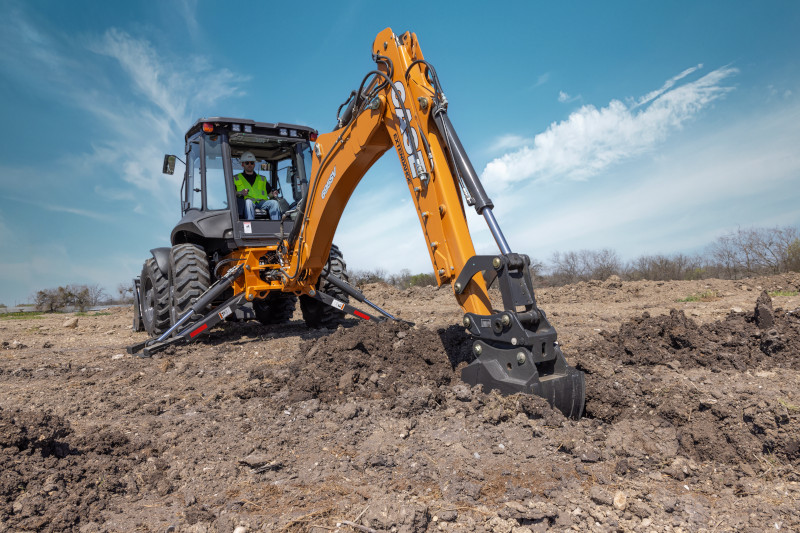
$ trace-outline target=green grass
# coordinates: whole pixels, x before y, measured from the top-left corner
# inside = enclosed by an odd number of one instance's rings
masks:
[[[697,294],[693,294],[681,299],[676,300],[676,302],[708,302],[716,300],[719,298],[719,294],[715,291],[707,291]]]
[[[111,315],[112,313],[105,311],[97,311],[99,312],[90,313],[92,314],[85,312],[78,312],[74,314],[77,316],[102,316]]]
[[[799,411],[800,407],[791,403],[787,400],[785,400],[782,398],[778,398],[778,402],[789,410],[792,411]]]
[[[0,320],[23,319],[31,319],[42,318],[43,312],[33,311],[29,312],[20,312],[0,313]]]
[[[783,290],[781,291],[771,291],[768,293],[771,297],[780,296],[785,296],[787,297],[796,296],[799,294],[798,291],[787,291]]]

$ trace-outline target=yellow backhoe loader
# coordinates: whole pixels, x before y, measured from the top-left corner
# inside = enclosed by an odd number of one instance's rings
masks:
[[[494,216],[493,207],[447,115],[448,103],[433,65],[424,59],[415,33],[395,35],[389,27],[378,34],[371,49],[375,65],[339,109],[335,130],[323,134],[304,126],[219,117],[199,119],[186,133],[185,174],[181,192],[182,218],[171,233],[171,248],[155,248],[136,281],[134,329],[147,331],[152,338],[129,348],[130,353],[152,354],[172,344],[191,341],[234,313],[252,315],[266,325],[289,321],[299,300],[304,319],[311,327],[332,326],[346,313],[368,321],[396,319],[349,285],[344,260],[333,239],[339,220],[356,186],[375,161],[394,146],[430,253],[430,258],[438,285],[448,284],[464,312],[463,325],[473,339],[474,360],[462,370],[463,381],[505,394],[522,393],[542,396],[569,417],[579,418],[583,411],[585,391],[584,374],[568,365],[558,344],[556,332],[536,303],[530,276],[530,259],[525,255],[512,252]],[[498,248],[496,255],[476,255],[465,217],[466,204],[485,219]],[[246,198],[253,161],[256,175],[266,180],[270,200],[280,203],[280,217],[271,217],[262,197]],[[494,309],[486,289],[496,282],[502,297],[502,309]],[[167,155],[163,171],[173,173],[177,156]],[[363,304],[370,312],[351,306],[351,298]]]

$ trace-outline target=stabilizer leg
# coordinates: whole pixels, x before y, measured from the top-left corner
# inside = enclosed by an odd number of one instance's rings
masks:
[[[144,356],[149,356],[165,349],[170,345],[182,342],[188,342],[231,314],[246,301],[244,291],[235,295],[206,315],[199,321],[180,331],[180,327],[190,322],[191,317],[198,315],[213,301],[232,285],[234,281],[243,271],[243,266],[240,265],[232,269],[205,291],[177,322],[158,338],[135,344],[128,347],[127,352],[132,355],[141,351]],[[171,336],[178,331],[177,335]]]

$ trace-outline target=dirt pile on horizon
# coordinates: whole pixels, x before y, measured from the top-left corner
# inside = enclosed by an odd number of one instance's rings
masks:
[[[669,315],[653,317],[646,313],[623,324],[617,333],[602,332],[605,343],[599,343],[598,349],[608,357],[625,365],[679,365],[683,367],[708,367],[713,370],[729,369],[733,368],[738,370],[778,368],[797,364],[800,360],[800,316],[780,309],[773,310],[771,298],[764,291],[757,300],[754,310],[749,312],[732,312],[723,320],[703,325],[699,325],[680,311],[672,309]]]

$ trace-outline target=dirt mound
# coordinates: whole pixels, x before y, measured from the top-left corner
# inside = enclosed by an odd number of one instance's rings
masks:
[[[101,520],[101,512],[108,509],[111,498],[116,495],[132,495],[138,492],[137,482],[129,475],[136,460],[130,455],[142,447],[132,443],[125,435],[109,430],[94,431],[85,435],[76,435],[69,423],[62,418],[48,413],[0,409],[0,523],[17,530],[44,531],[67,531],[91,520]]]
[[[732,312],[722,321],[698,325],[681,311],[672,310],[669,315],[651,317],[646,313],[623,324],[617,333],[605,333],[580,356],[580,367],[587,372],[587,415],[612,423],[646,419],[656,427],[666,427],[673,435],[679,454],[699,460],[711,460],[726,464],[755,463],[765,456],[773,456],[794,464],[800,463],[800,423],[792,383],[780,381],[780,368],[796,368],[800,358],[800,319],[781,310],[773,311],[768,295],[763,292],[753,313]],[[771,381],[769,388],[756,384],[763,380]],[[761,394],[754,394],[754,390],[765,389]]]
[[[256,389],[252,388],[241,395],[270,395],[292,403],[316,398],[325,403],[340,402],[344,399],[379,399],[400,397],[406,390],[423,386],[432,389],[448,385],[460,379],[456,367],[471,356],[469,338],[463,332],[463,328],[453,327],[436,331],[426,328],[417,329],[399,322],[361,323],[351,328],[341,328],[328,336],[301,343],[298,356],[285,368],[264,367],[251,371],[251,377],[261,381]]]
[[[731,369],[743,370],[761,368],[769,369],[796,365],[800,358],[800,317],[780,310],[773,311],[771,298],[763,291],[752,313],[732,312],[723,320],[700,326],[685,315],[683,311],[671,310],[669,315],[652,317],[647,313],[623,324],[617,333],[603,333],[604,342],[596,349],[610,358],[626,365],[637,365],[678,364],[683,367],[708,367],[712,370]]]

